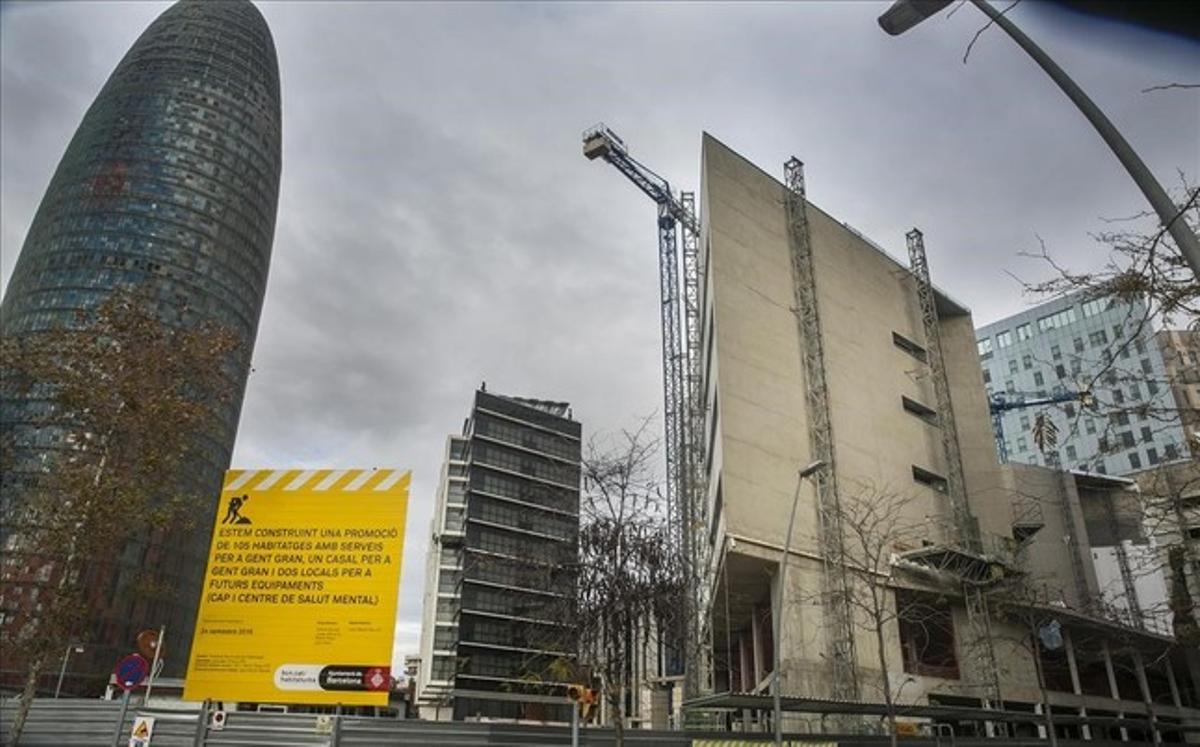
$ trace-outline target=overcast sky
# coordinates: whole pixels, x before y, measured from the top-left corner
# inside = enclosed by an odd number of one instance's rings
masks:
[[[981,37],[965,66],[961,58],[982,17],[972,6],[937,16],[899,39],[885,36],[874,20],[887,5],[868,2],[722,3],[387,3],[258,2],[277,41],[283,88],[283,174],[271,273],[233,467],[402,466],[414,471],[395,652],[416,652],[431,502],[446,435],[460,429],[480,381],[502,393],[570,401],[586,433],[613,430],[661,409],[655,212],[652,203],[610,167],[581,157],[580,132],[602,120],[624,137],[634,155],[683,189],[698,190],[700,133],[707,130],[773,174],[793,153],[805,161],[809,198],[901,257],[908,228],[923,229],[935,282],[974,310],[980,326],[1031,304],[1008,272],[1035,279],[1044,269],[1017,253],[1035,248],[1038,235],[1073,269],[1095,268],[1105,255],[1087,234],[1145,207],[1141,195],[1090,126],[1026,55],[995,28]],[[5,286],[39,200],[83,113],[130,44],[166,5],[154,2],[26,2],[0,5],[0,276]],[[1200,47],[1191,41],[1025,2],[1009,14],[1100,104],[1168,188],[1200,177],[1200,90],[1141,92],[1152,85],[1200,82]]]

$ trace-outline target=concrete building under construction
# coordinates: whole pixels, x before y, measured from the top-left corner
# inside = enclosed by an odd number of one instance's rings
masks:
[[[704,499],[699,501],[706,562],[698,575],[706,605],[707,695],[691,701],[692,709],[725,708],[758,729],[770,715],[761,705],[771,686],[777,657],[782,693],[791,700],[952,705],[1040,714],[1048,701],[1057,732],[1089,738],[1137,739],[1156,726],[1165,739],[1177,737],[1200,718],[1200,676],[1173,636],[1162,571],[1134,576],[1129,555],[1148,541],[1138,519],[1136,485],[1129,479],[1018,464],[998,464],[971,314],[965,306],[930,284],[922,234],[908,234],[909,263],[900,262],[858,232],[807,201],[801,164],[793,159],[780,182],[707,134],[703,139],[700,225]],[[1040,723],[999,722],[978,725],[979,730],[1037,734]],[[799,500],[782,589],[780,571],[794,496]],[[799,478],[800,469],[819,461],[810,478]],[[778,605],[783,611],[780,631],[772,623]],[[799,730],[798,715],[784,721]]]

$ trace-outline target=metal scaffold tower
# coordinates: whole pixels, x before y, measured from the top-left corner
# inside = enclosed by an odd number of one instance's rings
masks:
[[[701,651],[705,629],[701,621],[707,619],[707,584],[703,582],[708,566],[704,535],[705,517],[703,411],[700,302],[702,261],[699,251],[700,228],[695,209],[694,193],[684,193],[677,199],[667,181],[631,157],[624,142],[605,126],[599,125],[583,133],[583,153],[590,160],[600,158],[614,166],[657,204],[663,369],[664,425],[668,509],[675,532],[674,542],[684,569],[687,589],[681,602],[685,698],[699,694],[702,668]],[[681,301],[677,225],[683,229],[683,305]]]
[[[1145,617],[1142,611],[1127,551],[1121,538],[1120,524],[1117,512],[1117,507],[1111,492],[1107,494],[1107,516],[1115,554],[1131,625],[1140,629],[1145,629]]]
[[[906,234],[911,271],[915,279],[926,339],[927,357],[934,390],[946,467],[947,492],[958,539],[964,548],[977,552],[981,550],[978,528],[967,503],[960,448],[941,342],[939,318],[924,245],[922,232],[915,228]]]
[[[1058,472],[1055,481],[1055,499],[1059,506],[1064,529],[1063,541],[1071,560],[1072,573],[1071,578],[1073,590],[1078,596],[1078,604],[1085,609],[1090,608],[1092,600],[1089,592],[1083,558],[1083,552],[1076,529],[1075,518],[1065,482],[1070,478],[1070,473],[1062,472],[1057,453],[1052,450],[1046,454],[1050,466]]]
[[[964,600],[970,633],[967,648],[985,676],[986,695],[981,699],[985,707],[1003,708],[1002,694],[999,673],[999,667],[992,638],[991,617],[985,585],[969,581],[964,581]]]
[[[805,183],[802,162],[794,157],[784,163],[789,244],[792,261],[795,306],[806,387],[806,399],[811,459],[824,461],[824,466],[813,475],[817,494],[820,539],[824,572],[823,602],[831,667],[833,697],[841,699],[856,699],[858,695],[851,600],[837,484],[835,455],[815,273],[807,223]]]
[[[998,663],[992,638],[987,590],[996,575],[991,571],[997,567],[985,556],[978,524],[971,512],[967,500],[960,447],[941,340],[940,321],[926,255],[922,232],[915,228],[906,234],[911,270],[915,280],[926,340],[927,360],[934,390],[946,469],[946,491],[949,499],[957,547],[942,552],[943,556],[959,556],[955,563],[959,569],[970,634],[967,647],[985,681],[986,694],[983,700],[987,707],[1002,707]],[[931,559],[937,555],[929,553]]]

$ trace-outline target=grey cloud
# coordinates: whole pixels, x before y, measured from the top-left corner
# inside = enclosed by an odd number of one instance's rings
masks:
[[[271,277],[234,461],[236,466],[408,466],[415,469],[396,651],[415,650],[429,512],[445,435],[458,430],[480,380],[496,391],[570,400],[588,432],[619,427],[661,408],[654,207],[611,168],[580,156],[580,130],[604,119],[677,189],[698,189],[700,131],[707,129],[773,174],[793,152],[806,161],[811,199],[902,256],[904,231],[916,224],[925,230],[935,281],[973,308],[980,323],[1017,311],[1026,303],[1004,271],[1042,272],[1014,255],[1041,235],[1077,267],[1095,266],[1100,258],[1085,234],[1103,225],[1097,219],[1140,210],[1142,198],[1081,117],[1008,38],[989,30],[964,66],[961,52],[982,21],[971,7],[930,21],[901,38],[886,37],[874,23],[885,3],[296,3],[261,3],[280,53],[284,112],[283,179]],[[2,5],[0,266],[6,279],[40,194],[84,110],[124,51],[162,6],[94,3]],[[1200,177],[1200,113],[1196,93],[1140,94],[1146,85],[1187,78],[1200,64],[1195,44],[1069,18],[1054,9],[1021,5],[1012,14],[1099,101],[1164,181],[1178,168]]]

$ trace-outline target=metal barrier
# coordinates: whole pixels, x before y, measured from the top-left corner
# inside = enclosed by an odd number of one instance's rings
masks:
[[[221,729],[213,728],[206,711],[131,706],[120,731],[119,747],[128,745],[130,731],[137,715],[155,718],[151,747],[376,747],[380,745],[419,745],[427,747],[562,747],[571,744],[569,727],[498,723],[440,722],[347,716],[229,711]],[[20,744],[32,747],[112,747],[121,705],[114,701],[66,699],[38,699],[31,710]],[[625,730],[625,743],[631,747],[765,747],[773,742],[772,734],[707,731],[660,731],[633,729]],[[903,747],[1046,747],[1047,741],[1033,738],[1011,739],[954,736],[949,724],[934,724],[929,735],[901,737]],[[888,735],[811,734],[793,732],[784,736],[789,747],[887,747]],[[613,747],[615,740],[613,729],[592,727],[580,731],[580,747]],[[15,699],[0,701],[0,743],[9,743],[8,731],[16,711]],[[1059,746],[1098,747],[1106,742],[1059,739]]]

